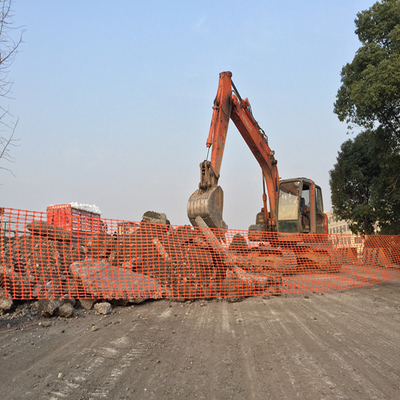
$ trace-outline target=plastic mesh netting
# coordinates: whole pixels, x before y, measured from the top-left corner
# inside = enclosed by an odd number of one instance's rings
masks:
[[[249,296],[336,290],[364,286],[400,278],[400,236],[315,235],[260,233],[256,241],[249,240],[248,232],[239,230],[218,230],[142,222],[133,222],[77,216],[70,216],[62,221],[49,221],[47,213],[1,208],[0,219],[0,285],[5,295],[21,300],[49,298],[141,299],[158,298],[182,299]]]

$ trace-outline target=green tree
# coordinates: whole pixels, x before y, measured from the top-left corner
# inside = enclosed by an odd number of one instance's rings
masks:
[[[381,0],[372,5],[369,9],[359,12],[355,20],[356,30],[361,46],[356,53],[352,62],[345,65],[341,72],[341,83],[334,105],[334,111],[340,120],[347,122],[350,130],[354,124],[367,129],[352,141],[347,141],[343,145],[335,166],[331,173],[332,203],[337,216],[352,221],[354,233],[370,233],[372,225],[377,220],[382,234],[400,234],[400,4],[399,0]],[[349,147],[358,152],[353,158],[349,153]],[[354,192],[354,199],[349,199],[350,187]],[[345,185],[342,189],[337,184],[340,180]],[[360,137],[365,139],[364,145],[359,143]],[[358,191],[364,188],[363,197]],[[349,175],[342,174],[345,169]]]
[[[398,0],[383,0],[376,2],[370,9],[359,12],[355,21],[356,27],[355,31],[362,45],[358,50],[352,62],[345,65],[341,72],[341,86],[338,91],[336,101],[334,105],[334,111],[340,120],[367,128],[383,127],[388,132],[400,143],[400,4]]]
[[[356,234],[372,234],[374,231],[374,225],[377,220],[376,211],[373,204],[374,192],[376,186],[379,181],[380,170],[380,166],[374,159],[374,145],[375,141],[374,132],[369,129],[358,135],[353,139],[348,140],[342,144],[340,152],[338,153],[337,162],[334,167],[330,172],[330,178],[331,196],[334,215],[338,218],[348,221],[351,231]]]
[[[373,195],[372,202],[376,211],[376,217],[378,221],[381,234],[400,234],[400,146],[397,141],[393,137],[390,132],[386,132],[382,128],[378,128],[375,132],[375,140],[374,153],[373,157],[380,167],[380,173],[379,177],[376,181]]]

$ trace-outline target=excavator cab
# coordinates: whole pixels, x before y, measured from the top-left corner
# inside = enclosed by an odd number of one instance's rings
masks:
[[[325,233],[327,225],[323,211],[322,192],[320,187],[316,185],[312,180],[305,178],[296,178],[280,181],[278,191],[277,214],[277,231],[291,233]]]
[[[327,218],[323,211],[322,191],[320,187],[311,180],[306,178],[297,178],[293,179],[283,180],[279,181],[278,190],[277,209],[275,227],[268,226],[268,218],[266,222],[264,208],[256,215],[256,224],[249,227],[249,240],[254,241],[262,241],[264,237],[262,232],[275,231],[285,233],[327,233]]]

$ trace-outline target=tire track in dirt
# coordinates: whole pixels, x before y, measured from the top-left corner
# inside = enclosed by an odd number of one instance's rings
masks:
[[[320,308],[312,307],[309,302],[304,302],[299,304],[299,306],[305,308],[310,314],[315,316],[337,339],[346,344],[350,352],[356,353],[361,358],[363,358],[373,371],[378,362],[381,368],[385,367],[386,373],[395,374],[396,367],[398,363],[398,359],[395,355],[400,351],[400,344],[396,344],[395,338],[397,334],[398,322],[394,324],[386,318],[381,317],[378,313],[376,320],[383,322],[376,327],[372,326],[365,327],[370,319],[370,315],[359,308],[352,310],[350,319],[349,313],[340,303],[336,305],[338,312],[334,313],[335,308],[330,307],[329,314],[325,307]],[[367,330],[369,338],[365,336]],[[383,354],[382,349],[387,349]],[[342,295],[346,299],[346,293]],[[342,301],[345,305],[346,300]],[[360,337],[364,339],[361,342]]]
[[[291,385],[286,385],[285,379],[282,379],[281,385],[275,386],[273,398],[293,398],[298,397],[303,398],[308,392],[317,393],[322,397],[331,393],[335,386],[324,367],[318,361],[315,357],[313,348],[309,348],[303,344],[302,338],[309,335],[291,318],[288,318],[288,314],[291,304],[285,305],[284,309],[278,305],[269,301],[265,303],[274,319],[265,321],[261,328],[267,336],[272,336],[278,338],[286,346],[286,352],[281,352],[272,350],[272,356],[274,360],[274,364],[279,366],[286,374]],[[275,374],[275,379],[278,380],[280,373],[278,368],[271,371]],[[335,395],[339,397],[343,396],[342,391],[335,387]]]
[[[314,398],[328,400],[349,399],[393,399],[399,397],[400,372],[397,361],[400,357],[400,317],[398,312],[400,280],[375,287],[319,294],[298,295],[264,298],[252,298],[236,303],[221,301],[171,302],[163,300],[115,310],[111,315],[104,317],[91,313],[73,320],[54,319],[48,328],[29,325],[24,330],[3,328],[0,337],[0,365],[3,374],[1,394],[3,399],[80,399],[150,399],[154,400],[197,399],[239,400],[248,399]],[[94,324],[99,330],[91,330]]]
[[[346,345],[346,350],[331,341],[338,341],[334,336],[328,334],[323,337],[316,333],[301,320],[297,313],[288,309],[287,311],[298,324],[304,333],[303,342],[307,342],[307,338],[312,344],[312,346],[319,348],[320,352],[317,353],[323,353],[327,358],[326,365],[330,367],[328,372],[333,376],[340,367],[345,372],[349,380],[357,383],[360,392],[364,392],[364,398],[375,399],[380,399],[385,398],[385,394],[374,384],[370,380],[368,376],[366,376],[367,369],[363,368],[363,373],[359,373],[354,366],[360,363],[360,362],[365,363],[365,359],[358,359],[358,357],[350,356],[351,349]]]
[[[68,364],[82,360],[82,352],[94,365],[89,369],[94,370],[103,362],[101,358],[92,359],[92,350],[83,348],[81,354],[75,354],[70,350],[82,347],[80,345],[84,332],[88,331],[88,326],[77,331],[73,336],[64,336],[68,341],[61,344],[58,335],[49,338],[49,332],[42,332],[42,340],[38,341],[39,346],[34,351],[33,359],[28,367],[21,365],[20,370],[24,376],[30,376],[36,379],[37,383],[35,388],[25,393],[22,398],[35,398],[37,392],[47,391],[49,396],[50,390],[45,389],[50,386],[50,383],[59,382],[54,378],[57,378],[57,374],[65,370]],[[13,358],[17,360],[22,364],[27,356],[24,352],[24,347],[13,350]],[[48,365],[52,365],[52,373],[44,375],[40,372],[46,370]],[[22,375],[17,375],[11,381],[17,386]],[[94,346],[103,339],[99,337],[93,340],[91,344]],[[57,332],[64,340],[60,329],[49,327]],[[12,399],[16,398],[11,391],[7,395]],[[72,382],[68,382],[69,386],[74,386]]]
[[[346,310],[341,318],[336,319],[334,325],[332,319],[327,319],[324,323],[329,326],[329,331],[340,330],[346,350],[346,354],[355,358],[352,361],[356,368],[363,370],[363,374],[369,381],[374,383],[376,387],[387,389],[392,383],[399,379],[399,360],[400,344],[398,340],[398,332],[400,324],[400,319],[398,315],[391,313],[391,309],[395,309],[395,307],[388,307],[379,300],[379,304],[376,305],[374,297],[369,297],[361,301],[354,299],[352,292],[345,292],[338,295],[335,305],[342,310]],[[359,308],[353,306],[347,313],[346,305],[351,303]],[[370,288],[370,293],[375,291],[377,288]],[[400,304],[400,300],[397,300],[397,304]],[[391,317],[387,318],[390,312]]]

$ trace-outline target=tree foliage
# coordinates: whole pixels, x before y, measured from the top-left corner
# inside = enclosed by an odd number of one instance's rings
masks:
[[[400,146],[390,133],[386,132],[379,127],[375,132],[375,145],[373,157],[380,166],[380,174],[375,186],[372,202],[376,211],[376,216],[381,234],[400,234]]]
[[[367,128],[373,128],[377,126],[381,126],[391,133],[400,144],[400,4],[398,0],[383,0],[380,2],[376,2],[370,9],[359,12],[355,20],[356,28],[355,32],[362,44],[351,63],[346,64],[341,71],[341,80],[342,84],[338,91],[336,101],[334,105],[334,111],[340,120]]]
[[[341,72],[341,85],[337,94],[334,110],[340,120],[348,123],[350,131],[353,123],[366,129],[353,140],[346,141],[341,148],[334,169],[330,171],[331,177],[332,201],[334,212],[338,217],[348,220],[353,233],[370,233],[374,223],[378,222],[381,234],[400,234],[400,4],[399,0],[381,0],[372,5],[369,9],[359,12],[355,20],[356,30],[361,46],[356,53],[352,62],[345,65]]]
[[[330,173],[330,182],[334,215],[349,222],[350,229],[356,234],[370,234],[374,232],[374,228],[379,227],[379,234],[400,234],[400,187],[399,183],[400,159],[400,147],[390,133],[379,128],[375,130],[366,130],[355,137],[343,143],[337,157],[337,161]]]
[[[330,183],[332,196],[333,212],[338,218],[349,221],[349,226],[352,232],[356,234],[370,234],[374,232],[374,225],[376,218],[372,200],[377,179],[380,173],[380,168],[378,163],[374,160],[372,152],[374,139],[373,132],[368,130],[358,135],[355,139],[351,139],[343,143],[337,158],[337,162],[334,167],[330,172]]]

